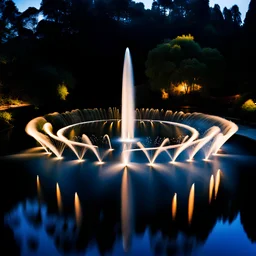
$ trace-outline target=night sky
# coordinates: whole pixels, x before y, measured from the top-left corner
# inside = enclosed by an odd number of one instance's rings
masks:
[[[248,7],[250,0],[210,0],[210,5],[213,6],[217,3],[217,4],[221,5],[220,6],[222,10],[225,6],[228,8],[232,7],[235,3],[236,4],[240,7],[239,8],[242,15],[242,21],[245,17],[245,15],[248,9]],[[18,8],[21,12],[25,10],[29,7],[34,7],[39,8],[40,6],[41,0],[13,0],[16,4]],[[142,0],[136,2],[142,2],[145,4],[145,8],[149,8],[150,10],[153,0]]]

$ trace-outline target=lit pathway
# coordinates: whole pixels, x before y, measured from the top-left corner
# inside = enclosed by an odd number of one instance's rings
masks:
[[[2,111],[10,109],[19,107],[23,107],[31,105],[32,104],[26,103],[22,103],[24,104],[14,105],[4,105],[0,106],[0,111]]]

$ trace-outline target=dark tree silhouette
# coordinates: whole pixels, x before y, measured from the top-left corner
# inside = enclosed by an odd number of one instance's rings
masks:
[[[145,74],[145,62],[149,51],[164,42],[183,34],[191,34],[203,48],[217,49],[225,59],[226,65],[226,71],[217,85],[217,80],[213,79],[210,87],[213,88],[212,94],[221,95],[240,93],[253,90],[252,85],[254,74],[247,57],[253,55],[254,50],[252,36],[255,26],[255,1],[251,1],[244,23],[242,25],[239,7],[235,5],[229,9],[225,7],[222,12],[219,6],[209,7],[209,0],[152,0],[152,10],[145,10],[144,4],[129,0],[42,0],[40,10],[32,7],[20,13],[12,0],[2,0],[0,4],[0,33],[1,47],[0,51],[1,67],[0,81],[6,91],[11,91],[15,88],[19,88],[32,98],[37,96],[30,86],[35,83],[35,78],[32,74],[36,70],[40,70],[45,67],[54,67],[58,70],[65,70],[74,76],[76,85],[74,90],[68,97],[70,104],[79,104],[83,105],[85,101],[82,95],[86,95],[89,105],[100,99],[103,105],[109,100],[115,104],[120,105],[120,76],[122,69],[123,53],[125,48],[129,47],[132,51],[135,79],[135,83],[150,92],[150,88],[148,78]],[[37,82],[36,86],[39,92],[43,90],[43,83]],[[93,92],[89,95],[80,93],[89,90]],[[43,19],[38,22],[39,13],[43,15]],[[54,88],[59,84],[53,78]]]

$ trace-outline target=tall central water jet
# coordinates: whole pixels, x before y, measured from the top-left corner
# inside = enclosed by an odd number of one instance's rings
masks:
[[[134,131],[135,115],[134,92],[133,70],[132,66],[132,62],[130,52],[128,48],[126,48],[124,60],[123,72],[122,85],[122,92],[121,115],[121,137],[123,144],[123,161],[126,165],[129,163],[130,159],[130,154],[129,150],[130,150],[132,146],[132,142],[134,138]]]
[[[126,48],[124,60],[123,72],[122,83],[122,98],[121,109],[122,107],[121,116],[122,120],[121,125],[121,135],[122,141],[127,142],[128,142],[134,139],[134,126],[135,114],[134,93],[134,86],[133,75],[132,62],[130,52],[128,48]]]

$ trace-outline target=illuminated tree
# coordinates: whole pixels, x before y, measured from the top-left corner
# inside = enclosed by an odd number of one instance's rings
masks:
[[[256,112],[256,104],[252,101],[254,100],[250,99],[248,100],[243,104],[241,108],[242,108],[242,110],[250,112]]]
[[[9,112],[5,111],[1,111],[0,114],[0,122],[1,120],[7,123],[7,124],[11,124],[9,123],[11,122],[13,118],[12,119],[12,114]]]
[[[190,35],[184,36],[184,35],[159,45],[150,51],[146,63],[146,74],[149,79],[152,90],[159,91],[163,89],[168,90],[174,85],[178,86],[182,83],[185,87],[184,93],[188,93],[195,90],[197,84],[206,87],[211,87],[216,85],[211,82],[213,81],[217,84],[219,84],[217,79],[221,77],[216,74],[220,74],[223,69],[224,65],[223,66],[224,61],[222,56],[217,49],[205,48],[202,49],[198,43],[194,41],[194,37]]]
[[[68,89],[64,82],[62,82],[62,83],[58,85],[57,89],[57,93],[61,100],[66,100],[67,95],[69,94]]]

